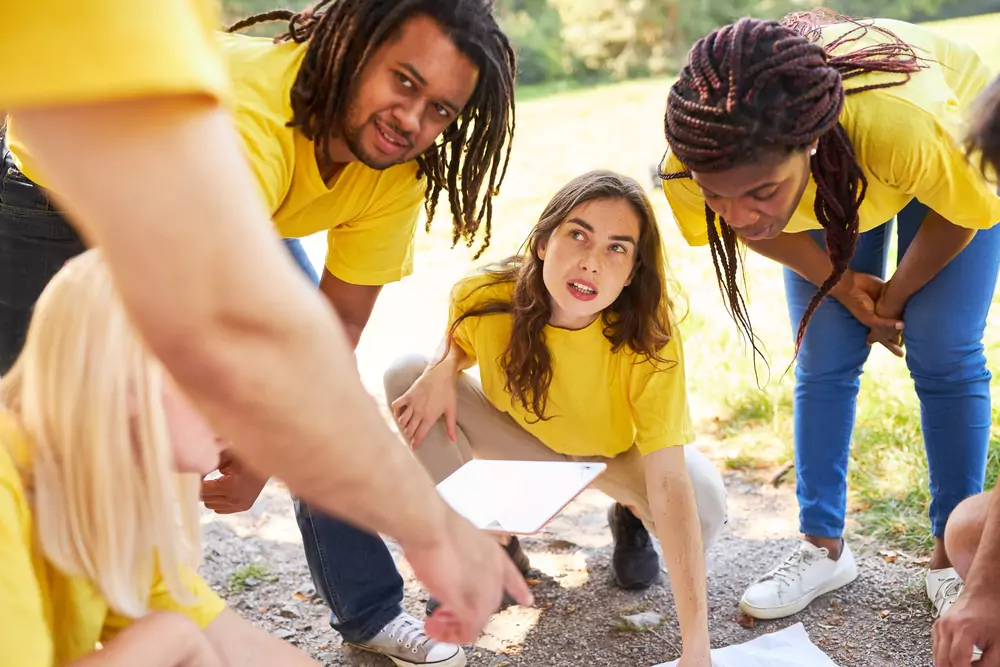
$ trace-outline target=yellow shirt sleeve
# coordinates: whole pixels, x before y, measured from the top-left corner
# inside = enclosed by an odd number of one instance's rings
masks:
[[[696,439],[688,408],[685,369],[681,339],[675,325],[672,333],[673,337],[659,354],[667,363],[648,360],[640,362],[632,373],[630,392],[633,418],[636,428],[636,446],[644,456],[664,448],[689,444]]]
[[[359,192],[357,196],[368,196],[381,203],[356,220],[331,228],[328,234],[328,248],[326,267],[333,275],[347,282],[358,285],[384,285],[401,279],[412,273],[416,224],[424,201],[426,182],[415,178],[416,164],[407,169],[400,165],[390,178],[380,178],[373,194]]]
[[[690,177],[662,180],[663,190],[676,222],[685,240],[692,246],[703,246],[708,244],[707,222],[704,197],[700,189]],[[661,165],[662,173],[672,174],[686,171],[681,163],[672,153],[668,153],[665,164]]]
[[[450,294],[448,323],[449,329],[462,314],[477,306],[479,302],[473,298],[474,293],[483,284],[478,275],[460,280],[452,289]],[[461,322],[454,332],[454,343],[462,349],[472,362],[476,363],[477,357],[474,343],[475,329],[478,318],[467,318]]]
[[[149,605],[150,611],[173,611],[183,614],[193,621],[204,631],[225,609],[225,602],[209,588],[206,582],[193,572],[185,572],[184,582],[195,599],[194,604],[187,606],[182,605],[173,598],[161,576],[157,575],[152,588]],[[108,641],[130,625],[134,621],[110,611],[106,619],[101,641]]]
[[[873,118],[907,118],[905,131],[887,133],[876,131],[856,133],[854,140],[856,153],[873,174],[888,185],[913,196],[953,224],[970,229],[988,229],[1000,220],[1000,201],[995,186],[988,183],[973,161],[968,160],[951,127],[956,128],[961,126],[959,118],[937,118],[902,99],[886,96],[880,99],[880,109],[867,111]]]
[[[49,631],[43,597],[34,568],[30,547],[32,540],[29,514],[16,470],[0,442],[0,533],[0,621],[0,650],[4,663],[21,667],[51,667],[54,659],[53,639]]]
[[[0,72],[0,108],[7,110],[42,105],[64,104],[192,93],[223,99],[227,93],[227,72],[213,42],[213,31],[221,24],[216,0],[49,0],[4,3],[4,12],[0,27],[0,43],[8,55]]]

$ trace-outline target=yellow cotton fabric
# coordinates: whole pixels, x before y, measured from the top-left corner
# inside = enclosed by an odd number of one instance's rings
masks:
[[[61,667],[91,652],[99,641],[107,642],[132,621],[112,612],[93,584],[84,578],[67,576],[46,561],[35,540],[32,512],[19,470],[29,465],[30,449],[26,438],[9,417],[0,412],[0,601],[0,653],[4,656],[3,663],[20,667]],[[182,607],[170,595],[158,576],[151,591],[150,610],[182,612],[204,629],[224,610],[226,604],[192,571],[185,579],[197,601],[192,607]]]
[[[226,95],[227,76],[212,35],[221,22],[216,0],[34,0],[5,2],[0,29],[0,41],[7,56],[0,72],[0,109],[8,110],[26,107],[82,103],[173,94],[203,94],[217,98]]]
[[[888,222],[915,197],[952,223],[966,228],[985,229],[1000,221],[1000,203],[995,186],[984,179],[975,164],[966,159],[962,140],[969,106],[992,79],[991,70],[971,48],[924,27],[893,20],[879,19],[874,24],[892,31],[927,60],[928,68],[917,72],[906,85],[866,91],[846,96],[840,121],[850,139],[860,165],[868,181],[868,190],[859,212],[862,233]],[[691,179],[664,180],[662,187],[684,237],[692,245],[708,244],[705,201],[700,189]],[[811,179],[785,232],[791,233],[820,228],[814,213],[816,183]],[[899,74],[869,73],[846,81],[847,89],[884,81],[899,80]],[[846,52],[889,39],[871,29],[865,38],[842,46],[836,53]],[[824,27],[823,39],[827,44],[854,27],[848,23]],[[670,152],[661,168],[667,173],[685,171],[677,158]]]
[[[505,387],[506,380],[500,362],[511,335],[511,316],[506,313],[466,318],[455,331],[455,342],[478,366],[485,396],[497,409],[510,415],[525,429],[554,451],[565,455],[614,457],[627,451],[635,444],[643,455],[665,448],[692,443],[695,438],[688,408],[682,343],[675,327],[670,343],[659,352],[667,364],[646,360],[626,348],[613,353],[611,344],[604,335],[601,317],[586,328],[574,331],[548,326],[543,333],[552,359],[552,380],[549,390],[545,421],[541,421],[513,402]],[[452,290],[449,321],[454,322],[459,315],[494,300],[510,301],[514,283],[496,283],[487,275],[480,274],[464,279]]]
[[[357,285],[382,285],[399,280],[412,272],[416,226],[425,196],[426,180],[418,178],[415,160],[378,171],[356,161],[345,166],[332,183],[324,183],[317,163],[315,145],[298,130],[286,126],[292,118],[291,92],[308,45],[290,42],[275,44],[272,40],[241,35],[219,34],[213,36],[226,64],[234,99],[233,116],[261,193],[279,234],[286,238],[298,238],[327,231],[326,268],[336,277]],[[34,182],[41,182],[25,146],[18,141],[14,117],[9,134],[10,148],[22,171]]]

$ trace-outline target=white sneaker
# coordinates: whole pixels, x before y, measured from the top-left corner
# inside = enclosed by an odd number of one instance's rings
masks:
[[[932,618],[937,619],[951,608],[957,600],[965,585],[954,568],[943,568],[945,569],[929,570],[926,576],[926,593],[933,606],[932,613]]]
[[[759,619],[766,620],[784,618],[800,611],[810,604],[815,598],[849,584],[857,578],[858,572],[852,552],[845,541],[839,561],[830,560],[828,550],[804,541],[785,561],[752,584],[744,594],[739,606],[746,615]]]
[[[954,568],[944,568],[936,570],[929,570],[926,577],[926,590],[928,597],[932,603],[932,618],[936,619],[947,613],[957,601],[964,589],[964,584]],[[972,663],[980,660],[982,656],[982,650],[974,645]]]
[[[402,612],[373,638],[366,643],[350,643],[351,646],[384,655],[390,659],[399,667],[464,667],[468,661],[461,646],[436,641],[425,634],[423,623],[406,612]]]

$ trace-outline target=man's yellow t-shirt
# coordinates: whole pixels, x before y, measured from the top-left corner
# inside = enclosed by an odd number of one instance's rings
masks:
[[[21,667],[60,667],[94,651],[98,642],[107,642],[132,622],[111,611],[92,583],[82,578],[66,576],[45,559],[36,542],[33,525],[34,520],[19,470],[29,465],[30,449],[28,441],[9,416],[0,413],[0,652],[3,664]],[[157,578],[151,591],[150,610],[182,612],[204,629],[225,609],[225,603],[192,571],[186,579],[197,602],[191,607],[182,607],[172,598],[162,580]]]
[[[413,161],[378,171],[358,162],[349,163],[329,186],[320,175],[314,144],[297,129],[286,127],[292,118],[291,91],[308,45],[291,42],[276,44],[270,39],[223,34],[214,36],[227,65],[234,102],[233,116],[259,187],[280,236],[292,239],[326,231],[328,239],[326,266],[332,274],[346,282],[363,285],[382,285],[399,280],[412,272],[416,225],[424,198],[426,181],[417,177],[417,165]],[[39,183],[38,174],[25,147],[17,140],[16,121],[13,117],[9,137],[10,150],[22,171],[32,180]]]
[[[675,327],[671,340],[659,353],[667,364],[649,360],[626,348],[613,353],[611,343],[603,334],[603,318],[580,330],[569,330],[548,326],[544,330],[545,342],[552,358],[552,378],[547,397],[546,420],[539,420],[514,401],[505,388],[506,380],[500,362],[511,335],[512,320],[508,313],[466,318],[455,330],[455,342],[479,367],[484,394],[497,409],[510,415],[524,428],[552,450],[565,455],[614,457],[628,451],[634,444],[643,455],[668,447],[690,444],[695,438],[688,408],[682,344]],[[488,302],[510,300],[514,286],[513,282],[497,283],[488,274],[479,274],[460,281],[451,292],[450,323],[460,315]]]
[[[973,49],[924,27],[881,18],[874,25],[888,29],[916,50],[928,67],[915,73],[907,84],[846,95],[840,121],[852,143],[857,159],[869,183],[859,214],[862,233],[888,222],[915,197],[952,223],[966,228],[985,229],[1000,221],[1000,201],[994,185],[986,182],[975,163],[967,160],[962,139],[970,105],[992,79],[992,72]],[[708,241],[704,197],[699,187],[689,178],[665,180],[662,187],[681,231],[690,245],[706,245]],[[820,228],[814,212],[816,185],[812,177],[785,232],[791,233]],[[846,81],[848,89],[885,81],[900,80],[900,74],[870,73]],[[885,35],[870,29],[864,39],[842,45],[835,53],[842,53],[889,40]],[[836,24],[823,28],[823,40],[828,43],[855,27],[849,24]],[[683,172],[685,168],[671,152],[661,167],[665,173]]]
[[[3,19],[0,23],[0,42],[8,56],[0,73],[0,110],[127,99],[164,95],[202,94],[215,98],[224,98],[229,83],[212,34],[221,22],[217,0],[48,0],[3,3]]]

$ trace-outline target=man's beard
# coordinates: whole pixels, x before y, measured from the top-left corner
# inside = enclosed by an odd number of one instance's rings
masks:
[[[403,154],[403,157],[396,159],[376,156],[364,149],[362,135],[366,127],[370,125],[374,131],[378,132],[373,116],[364,122],[349,128],[345,128],[341,135],[351,154],[368,167],[377,170],[384,170],[401,163],[409,161],[409,151]],[[393,128],[399,134],[405,136],[403,133]]]

